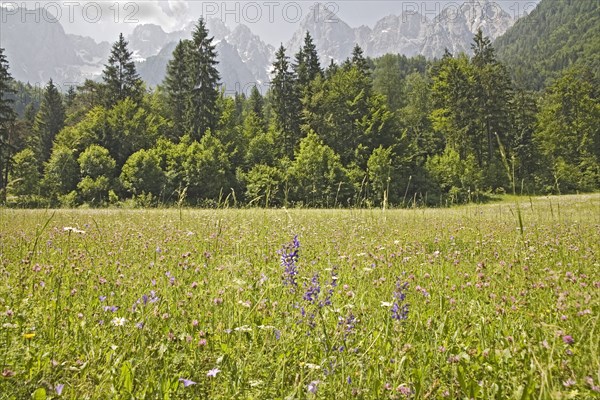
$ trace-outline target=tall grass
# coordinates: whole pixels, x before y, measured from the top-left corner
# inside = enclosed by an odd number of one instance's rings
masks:
[[[531,198],[530,207],[520,208],[522,228],[516,229],[512,203],[464,206],[450,209],[372,210],[197,210],[182,208],[167,210],[66,210],[54,212],[0,209],[0,395],[1,399],[48,398],[158,398],[185,399],[280,398],[449,398],[506,399],[594,398],[600,394],[599,274],[600,195]],[[280,256],[298,234],[297,285],[290,285]],[[560,203],[561,217],[554,218]]]

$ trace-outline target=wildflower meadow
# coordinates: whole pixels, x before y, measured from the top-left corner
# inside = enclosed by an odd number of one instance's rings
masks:
[[[559,197],[509,198],[495,204],[462,206],[446,209],[364,210],[163,209],[43,210],[0,209],[0,399],[444,399],[600,399],[600,194]]]

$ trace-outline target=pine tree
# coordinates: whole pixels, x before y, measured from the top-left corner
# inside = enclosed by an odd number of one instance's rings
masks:
[[[199,140],[209,130],[214,131],[219,120],[217,103],[219,96],[219,73],[216,67],[218,63],[216,59],[217,54],[213,43],[213,37],[209,37],[207,28],[204,20],[200,18],[193,33],[187,62],[190,85],[192,92],[187,101],[186,118],[187,131],[194,139]]]
[[[474,38],[472,47],[474,54],[471,60],[474,76],[474,105],[477,110],[477,123],[479,132],[476,140],[479,145],[477,151],[479,166],[486,166],[486,173],[489,177],[487,184],[491,186],[501,185],[494,173],[500,172],[489,166],[495,163],[500,166],[501,156],[498,146],[498,140],[506,147],[512,139],[507,136],[510,124],[508,111],[511,94],[511,82],[506,68],[496,60],[495,51],[489,38],[484,36],[480,28]],[[489,182],[490,179],[496,182]]]
[[[311,36],[309,32],[307,31],[304,42],[303,53],[304,51],[307,72],[308,82],[313,81],[318,75],[323,76],[323,71],[320,66],[320,63],[316,47]]]
[[[335,62],[333,59],[331,59],[329,64],[326,69],[324,73],[326,79],[329,79],[338,71],[339,67]]]
[[[16,118],[16,114],[13,108],[13,101],[9,96],[16,91],[12,88],[12,78],[8,70],[9,64],[4,53],[4,49],[0,47],[0,194],[5,195],[4,189],[8,178],[8,172],[10,168],[10,160],[14,150],[10,144],[9,136],[14,122]]]
[[[264,121],[264,99],[257,87],[253,86],[249,97],[247,102],[248,106],[248,111],[254,113],[256,117],[263,121]]]
[[[310,33],[307,30],[304,42],[304,44],[296,55],[295,58],[295,62],[293,66],[299,87],[304,88],[308,87],[311,81],[320,75],[322,76],[323,72],[320,66],[318,55]]]
[[[368,76],[370,73],[370,69],[361,47],[357,43],[353,50],[351,60],[350,59],[351,65],[356,66],[361,73]]]
[[[191,94],[190,80],[186,70],[186,62],[192,42],[180,40],[173,53],[173,57],[169,62],[167,66],[167,73],[164,82],[170,115],[174,125],[174,135],[178,138],[182,136],[185,132],[185,112],[187,103]]]
[[[75,101],[77,94],[75,86],[71,85],[69,88],[65,97],[65,102],[66,108],[71,108],[73,105]]]
[[[34,133],[35,131],[38,146],[39,162],[42,163],[49,159],[54,139],[59,131],[64,127],[65,119],[65,108],[63,104],[61,95],[51,79],[46,87],[40,108],[36,116],[34,124]]]
[[[134,62],[131,57],[133,53],[127,49],[128,42],[126,42],[122,33],[120,33],[118,41],[114,43],[108,62],[103,72],[103,78],[106,88],[105,99],[107,107],[112,107],[117,103],[129,97],[136,102],[140,102],[143,96],[143,83],[137,74]]]
[[[281,45],[276,54],[276,58],[273,65],[274,69],[274,76],[271,85],[271,103],[275,116],[276,126],[281,136],[281,146],[283,151],[288,157],[292,158],[294,153],[294,148],[299,140],[300,132],[300,104],[296,82],[294,75],[289,68],[289,61],[286,55],[286,49]]]
[[[496,63],[495,51],[491,44],[489,37],[484,36],[481,28],[480,27],[474,37],[471,47],[474,53],[472,60],[473,64],[477,67],[481,67],[485,65],[492,64]]]

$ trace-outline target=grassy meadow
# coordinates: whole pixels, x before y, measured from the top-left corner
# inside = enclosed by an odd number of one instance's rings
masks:
[[[192,209],[26,210],[0,209],[0,399],[322,399],[345,398],[372,399],[600,399],[600,194],[575,196],[505,199],[499,203],[442,209],[376,210],[196,210]]]

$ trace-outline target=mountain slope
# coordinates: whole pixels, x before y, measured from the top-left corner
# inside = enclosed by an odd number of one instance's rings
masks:
[[[56,18],[44,9],[38,9],[40,17],[37,23],[34,18],[22,19],[20,9],[15,12],[9,12],[4,8],[0,6],[0,47],[6,48],[6,54],[9,61],[11,74],[15,79],[35,85],[44,86],[50,78],[54,78],[55,84],[65,89],[71,84],[81,81],[82,71],[89,73],[102,69],[102,62],[106,62],[105,57],[101,63],[97,61],[107,49],[107,43],[98,44],[92,40],[74,35],[67,35],[60,23],[56,22]]]
[[[214,37],[218,63],[217,68],[221,76],[220,82],[225,86],[227,93],[244,90],[248,92],[250,85],[259,82],[267,82],[269,78],[267,72],[268,68],[271,63],[274,49],[265,43],[247,27],[240,25],[232,31],[219,19],[212,18],[207,20],[207,25],[210,35]],[[180,31],[166,33],[156,25],[146,24],[137,27],[132,35],[128,37],[131,49],[140,57],[136,66],[140,76],[150,87],[162,83],[166,74],[166,68],[178,40],[192,38],[193,24]]]
[[[508,65],[517,85],[537,90],[542,89],[564,69],[574,65],[589,66],[598,76],[600,69],[600,2],[593,0],[542,0],[530,14],[519,21],[494,43],[499,59]]]
[[[373,28],[362,26],[354,29],[341,20],[330,21],[327,7],[318,4],[314,17],[311,13],[301,22],[300,26],[286,46],[290,56],[296,53],[302,44],[306,30],[310,33],[318,50],[323,65],[328,64],[330,59],[340,62],[349,57],[355,44],[361,46],[367,56],[378,57],[388,53],[402,54],[408,56],[422,55],[428,58],[441,57],[446,49],[453,53],[471,53],[471,43],[474,35],[480,27],[484,34],[493,40],[505,32],[515,21],[513,17],[489,0],[473,0],[441,10],[441,14],[431,20],[416,12],[398,15],[389,15],[379,20]]]

